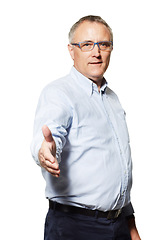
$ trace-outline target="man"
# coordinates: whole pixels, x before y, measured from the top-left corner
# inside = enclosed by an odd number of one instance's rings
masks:
[[[132,205],[130,201],[130,193],[132,178],[131,159],[128,133],[125,120],[125,114],[115,93],[107,87],[107,83],[103,76],[108,67],[113,46],[113,37],[111,29],[108,25],[101,17],[95,16],[86,16],[73,25],[69,34],[69,43],[68,48],[74,64],[69,75],[51,83],[42,91],[36,113],[34,128],[34,135],[32,145],[32,154],[36,162],[41,166],[43,175],[46,181],[46,196],[49,200],[49,210],[46,219],[44,240],[109,240],[113,239],[126,240],[140,240],[135,224]]]

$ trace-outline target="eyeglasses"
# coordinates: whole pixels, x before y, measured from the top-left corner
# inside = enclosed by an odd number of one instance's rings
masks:
[[[87,41],[83,41],[85,42],[71,43],[71,45],[76,46],[78,46],[82,51],[83,52],[87,52],[93,50],[93,49],[95,46],[96,44],[100,50],[110,52],[108,51],[112,51],[113,47],[113,42],[111,41],[103,41],[97,42]]]

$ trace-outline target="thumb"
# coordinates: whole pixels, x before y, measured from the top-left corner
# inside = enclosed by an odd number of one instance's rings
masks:
[[[52,134],[49,128],[45,125],[42,127],[42,132],[46,141],[48,142],[52,142],[53,140]]]

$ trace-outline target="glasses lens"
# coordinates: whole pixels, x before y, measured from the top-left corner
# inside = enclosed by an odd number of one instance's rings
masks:
[[[82,51],[89,51],[93,49],[93,47],[94,43],[92,42],[82,42],[84,43],[80,43],[80,47]]]
[[[100,49],[106,51],[110,51],[112,48],[112,43],[111,42],[103,41],[105,42],[100,42],[99,45]]]

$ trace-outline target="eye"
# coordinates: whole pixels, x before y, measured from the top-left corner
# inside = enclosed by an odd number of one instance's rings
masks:
[[[85,47],[92,46],[94,44],[91,42],[83,42],[85,43],[81,43],[81,47]]]
[[[112,49],[112,43],[108,41],[103,41],[105,42],[99,42],[100,49],[106,51],[111,51]]]
[[[92,50],[94,43],[92,42],[82,42],[80,46],[81,46],[81,50],[84,51],[88,51]]]
[[[103,47],[107,47],[106,48],[111,46],[111,43],[109,42],[102,42],[99,44]]]

